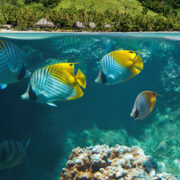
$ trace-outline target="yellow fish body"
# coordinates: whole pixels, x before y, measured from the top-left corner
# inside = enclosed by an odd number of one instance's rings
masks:
[[[28,88],[27,92],[23,95],[22,94],[22,99],[29,99],[33,101],[42,103],[46,103],[50,105],[55,106],[54,101],[67,100],[73,100],[81,97],[85,94],[84,93],[81,88],[86,88],[86,78],[84,74],[82,73],[80,69],[78,71],[76,76],[75,77],[74,70],[75,63],[57,63],[59,64],[50,65],[37,70],[32,74]]]
[[[118,50],[109,53],[103,57],[99,63],[99,65],[100,71],[98,76],[95,81],[97,83],[105,84],[106,85],[110,85],[115,84],[126,81],[130,79],[140,73],[143,69],[143,62],[141,56],[136,51],[124,50]]]
[[[132,111],[131,116],[132,117],[135,119],[143,119],[149,115],[152,111],[155,105],[156,101],[156,97],[158,94],[154,92],[150,91],[144,91],[140,93],[137,97]]]

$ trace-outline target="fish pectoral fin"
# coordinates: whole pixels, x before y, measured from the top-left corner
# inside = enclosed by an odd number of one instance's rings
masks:
[[[114,79],[115,79],[115,77],[112,73],[111,75],[110,73],[109,78]]]
[[[0,86],[0,90],[5,89],[7,86],[7,84],[1,83]]]
[[[46,104],[53,107],[57,107],[57,105],[53,103],[48,103]]]
[[[76,80],[81,87],[85,89],[86,87],[86,77],[79,68],[76,76]]]

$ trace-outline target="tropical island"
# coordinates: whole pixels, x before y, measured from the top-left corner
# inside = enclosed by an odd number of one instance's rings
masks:
[[[32,30],[61,31],[93,31],[121,32],[144,31],[178,31],[180,27],[180,0],[0,0],[0,29],[8,29],[22,31]]]

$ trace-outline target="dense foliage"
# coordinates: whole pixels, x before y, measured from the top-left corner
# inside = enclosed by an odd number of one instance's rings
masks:
[[[114,11],[107,10],[103,12],[98,11],[93,9],[89,10],[85,9],[77,9],[74,5],[70,8],[56,8],[60,1],[61,0],[1,0],[0,5],[0,24],[11,24],[14,29],[20,30],[35,29],[34,24],[42,18],[46,18],[54,23],[55,25],[54,29],[71,30],[81,30],[81,28],[78,29],[74,24],[75,22],[80,21],[84,24],[85,27],[84,30],[102,31],[154,31],[177,30],[180,26],[180,15],[178,11],[180,7],[180,0],[175,1],[171,0],[163,1],[154,0],[156,1],[148,0],[139,0],[144,7],[142,11],[139,11],[135,14],[131,12],[127,11],[122,12],[118,10]],[[97,26],[94,28],[90,28],[89,25],[90,22],[94,22]],[[108,28],[105,27],[105,24],[109,24],[112,26]],[[149,13],[150,9],[155,12],[157,12],[153,14]],[[75,3],[76,0],[71,0]],[[45,29],[48,30],[48,28]]]
[[[170,15],[174,14],[177,15],[178,9],[179,7],[180,9],[180,0],[152,0],[154,1],[150,0],[139,0],[142,4],[143,6],[148,8],[154,11],[155,12],[159,13],[163,13],[164,16]]]

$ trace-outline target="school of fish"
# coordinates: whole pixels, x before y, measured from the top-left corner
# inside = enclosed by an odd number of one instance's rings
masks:
[[[24,100],[29,100],[33,102],[42,103],[47,104],[51,106],[58,106],[54,103],[57,101],[63,101],[74,100],[80,98],[84,95],[83,89],[87,88],[86,87],[86,77],[79,68],[75,76],[75,67],[77,63],[61,63],[49,65],[36,70],[32,73],[26,69],[25,60],[25,54],[18,46],[13,43],[9,41],[0,40],[0,89],[5,89],[8,84],[11,84],[28,77],[30,77],[29,83],[26,92],[20,97]],[[95,82],[100,84],[107,85],[112,85],[125,82],[139,74],[144,68],[143,62],[140,53],[132,50],[119,50],[108,53],[98,62],[99,73],[98,76],[95,80]],[[23,144],[23,143],[16,141],[11,140],[7,140],[0,143],[0,169],[4,169],[12,167],[20,163],[25,156],[28,145],[29,147],[30,140]],[[143,119],[147,117],[152,111],[155,105],[156,101],[157,93],[150,91],[143,91],[138,95],[136,99],[130,116],[135,119]]]

